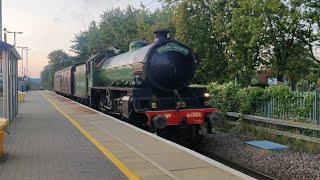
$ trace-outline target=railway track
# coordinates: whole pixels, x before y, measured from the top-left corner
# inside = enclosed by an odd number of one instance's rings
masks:
[[[205,156],[223,164],[233,169],[235,169],[254,178],[261,180],[275,180],[277,179],[270,176],[254,170],[248,168],[240,165],[233,162],[220,157],[211,152],[206,151],[205,149],[198,148],[196,149],[191,149]]]

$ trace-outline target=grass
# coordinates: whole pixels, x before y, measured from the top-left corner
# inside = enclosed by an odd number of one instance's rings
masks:
[[[289,146],[293,150],[299,152],[320,153],[320,143],[312,142],[295,138],[289,137],[285,135],[280,135],[275,133],[269,132],[269,128],[272,131],[279,131],[288,132],[297,136],[302,135],[307,135],[314,134],[307,130],[303,130],[296,128],[290,128],[290,129],[277,126],[278,125],[273,125],[262,123],[251,122],[243,120],[238,120],[237,123],[225,123],[223,127],[218,127],[224,131],[231,132],[240,135],[247,135],[258,139],[262,139],[271,141],[275,142]],[[315,135],[319,138],[319,132]]]

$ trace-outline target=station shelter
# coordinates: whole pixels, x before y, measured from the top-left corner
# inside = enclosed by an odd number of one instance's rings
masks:
[[[2,99],[2,112],[1,116],[9,120],[9,123],[15,118],[18,113],[18,62],[21,58],[21,57],[14,47],[6,42],[0,41],[0,90],[1,88],[3,98]]]

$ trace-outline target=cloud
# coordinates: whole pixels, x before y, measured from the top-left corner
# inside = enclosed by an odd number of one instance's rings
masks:
[[[105,9],[113,7],[114,3],[113,4],[113,0],[106,0],[108,1],[104,0],[81,0],[84,9],[94,8],[98,8],[105,7]]]
[[[62,19],[58,17],[54,17],[56,18],[53,18],[53,22],[56,23],[58,23],[62,21]]]

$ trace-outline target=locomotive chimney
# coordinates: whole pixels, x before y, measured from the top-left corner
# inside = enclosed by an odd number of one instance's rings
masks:
[[[157,42],[165,40],[170,39],[170,33],[171,31],[167,29],[161,29],[154,31],[155,38],[155,42]]]

